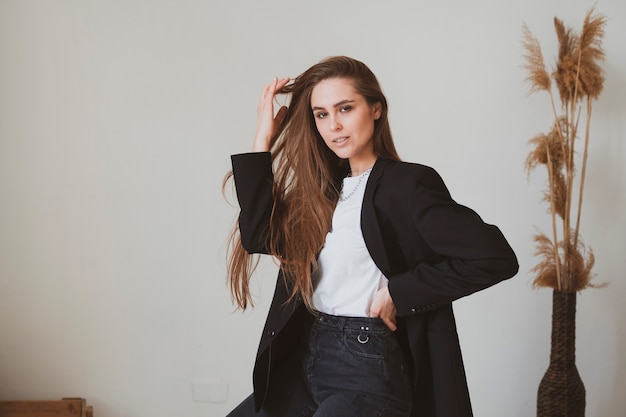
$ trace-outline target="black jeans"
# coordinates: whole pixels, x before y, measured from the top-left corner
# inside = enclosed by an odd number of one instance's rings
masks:
[[[301,349],[286,361],[272,378],[278,381],[271,386],[264,408],[257,414],[254,409],[251,395],[226,417],[406,417],[410,415],[412,398],[409,372],[404,355],[395,336],[379,318],[368,318],[331,316],[320,312],[304,335]]]

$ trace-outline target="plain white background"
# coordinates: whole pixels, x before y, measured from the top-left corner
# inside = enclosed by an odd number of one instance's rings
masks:
[[[454,304],[475,413],[480,417],[525,416],[534,414],[537,386],[549,362],[551,291],[531,288],[535,230],[549,230],[549,217],[541,200],[546,176],[540,169],[528,178],[523,168],[529,138],[548,129],[552,121],[547,95],[528,96],[522,67],[521,28],[525,21],[542,43],[547,61],[552,65],[556,43],[552,19],[556,15],[578,29],[592,1],[551,0],[499,1],[296,1],[0,0],[0,399],[49,399],[83,395],[95,408],[97,416],[126,417],[223,416],[251,391],[251,367],[274,283],[275,264],[264,259],[253,283],[258,307],[243,314],[233,310],[225,282],[226,238],[238,211],[221,194],[221,180],[229,168],[229,155],[250,150],[259,92],[273,76],[294,76],[327,55],[344,54],[365,61],[377,75],[390,102],[390,117],[397,146],[403,159],[435,166],[456,200],[477,210],[487,222],[498,224],[518,254],[521,272],[511,280]],[[587,416],[613,417],[626,411],[624,351],[626,347],[624,252],[626,189],[626,53],[626,4],[620,0],[603,0],[596,9],[609,17],[604,45],[607,53],[605,90],[595,104],[582,233],[597,255],[596,282],[608,282],[608,288],[585,290],[578,299],[577,364],[587,388]],[[197,378],[222,381],[230,387],[226,403],[192,402],[192,382]]]

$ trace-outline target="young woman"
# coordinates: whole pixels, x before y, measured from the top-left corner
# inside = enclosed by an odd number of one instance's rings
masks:
[[[400,161],[392,140],[387,115],[387,102],[373,73],[362,62],[342,56],[325,59],[294,79],[275,79],[264,88],[259,105],[252,153],[231,156],[234,180],[241,213],[231,239],[229,278],[231,292],[240,309],[252,304],[248,284],[253,268],[252,253],[272,254],[280,263],[276,289],[259,346],[253,375],[254,393],[230,413],[229,417],[258,416],[354,417],[359,416],[465,417],[472,415],[451,302],[513,276],[519,268],[514,253],[497,227],[484,223],[474,211],[453,201],[439,175],[430,167]],[[273,104],[276,94],[290,94],[290,103],[275,112]]]

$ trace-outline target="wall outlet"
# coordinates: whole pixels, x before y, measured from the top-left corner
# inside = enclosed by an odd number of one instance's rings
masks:
[[[227,401],[228,395],[229,383],[219,378],[195,378],[192,382],[192,393],[193,401],[198,402],[223,403]]]

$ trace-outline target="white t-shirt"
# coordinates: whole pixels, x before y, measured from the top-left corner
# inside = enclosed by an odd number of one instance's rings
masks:
[[[374,263],[366,247],[360,225],[362,204],[367,181],[370,172],[369,170],[360,176],[344,178],[342,192],[333,215],[331,231],[327,234],[324,246],[319,254],[317,268],[313,275],[314,290],[313,297],[313,307],[321,312],[333,315],[359,317],[367,317],[374,294],[381,288],[387,285],[387,279]]]

